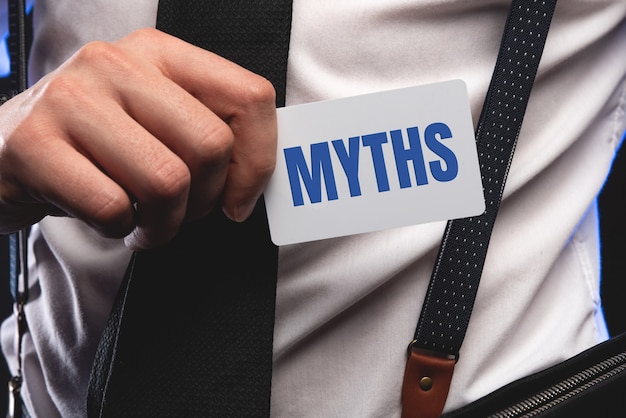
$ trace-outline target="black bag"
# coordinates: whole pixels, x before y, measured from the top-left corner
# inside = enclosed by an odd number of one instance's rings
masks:
[[[495,392],[460,409],[443,415],[443,418],[458,418],[481,417],[506,418],[532,417],[623,417],[626,413],[626,332],[593,347],[566,361],[530,376],[511,383]]]

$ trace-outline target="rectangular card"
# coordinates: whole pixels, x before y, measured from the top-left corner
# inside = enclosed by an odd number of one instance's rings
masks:
[[[417,224],[480,215],[485,206],[467,89],[463,81],[453,80],[444,82],[339,99],[278,108],[278,148],[276,169],[264,194],[272,240],[277,246]]]

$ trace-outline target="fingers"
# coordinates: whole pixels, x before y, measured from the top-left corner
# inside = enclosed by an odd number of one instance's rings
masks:
[[[33,155],[31,159],[26,157],[21,165],[24,172],[31,173],[32,182],[28,184],[28,190],[33,197],[42,202],[39,206],[31,204],[31,208],[49,209],[49,212],[40,214],[40,218],[47,214],[70,215],[81,219],[105,236],[115,238],[123,237],[128,234],[135,228],[136,222],[132,204],[126,191],[101,171],[91,162],[64,141],[52,141],[40,144],[40,148],[48,157],[43,159]],[[55,211],[45,207],[53,204]]]
[[[249,215],[271,174],[275,163],[276,127],[274,89],[268,81],[220,57],[153,30],[143,30],[115,44],[93,43],[84,48],[58,70],[46,77],[26,94],[12,100],[23,116],[12,118],[20,121],[3,130],[4,146],[0,147],[0,203],[2,207],[0,223],[17,225],[60,211],[82,219],[106,236],[125,237],[128,246],[139,249],[161,245],[173,236],[184,219],[195,219],[205,215],[219,203],[230,218],[241,221]],[[14,219],[23,207],[21,219]]]
[[[275,93],[274,89],[269,81],[242,68],[237,65],[214,54],[155,31],[148,30],[138,32],[120,42],[124,45],[136,43],[152,46],[137,52],[137,56],[160,67],[163,73],[213,112],[222,120],[227,122],[233,136],[232,153],[222,198],[222,204],[225,212],[231,219],[242,221],[250,214],[272,173],[275,165],[276,135]],[[159,38],[150,42],[142,42],[142,37]],[[171,51],[166,58],[165,51]]]
[[[83,153],[87,156],[117,185],[127,194],[126,211],[134,212],[134,227],[126,244],[135,249],[147,248],[160,245],[168,241],[174,235],[185,216],[191,181],[190,169],[182,159],[117,106],[108,103],[99,105],[99,110],[106,116],[88,118],[94,113],[90,112],[75,114],[70,121],[68,135],[82,146]],[[80,214],[87,218],[91,217],[89,213]],[[89,142],[80,140],[89,137]],[[94,221],[101,222],[101,218]]]

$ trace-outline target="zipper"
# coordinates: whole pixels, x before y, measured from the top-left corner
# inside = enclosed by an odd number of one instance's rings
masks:
[[[618,375],[626,370],[626,351],[625,351],[592,366],[536,394],[501,411],[489,416],[489,418],[528,418],[538,416],[542,413],[579,394],[594,387],[594,386]]]

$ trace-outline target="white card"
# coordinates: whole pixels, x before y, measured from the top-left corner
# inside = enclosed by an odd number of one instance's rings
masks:
[[[265,198],[272,241],[277,245],[283,245],[348,235],[422,223],[474,216],[483,213],[485,206],[467,90],[463,81],[453,80],[445,82],[282,108],[278,109],[278,148],[276,169],[265,192]]]

